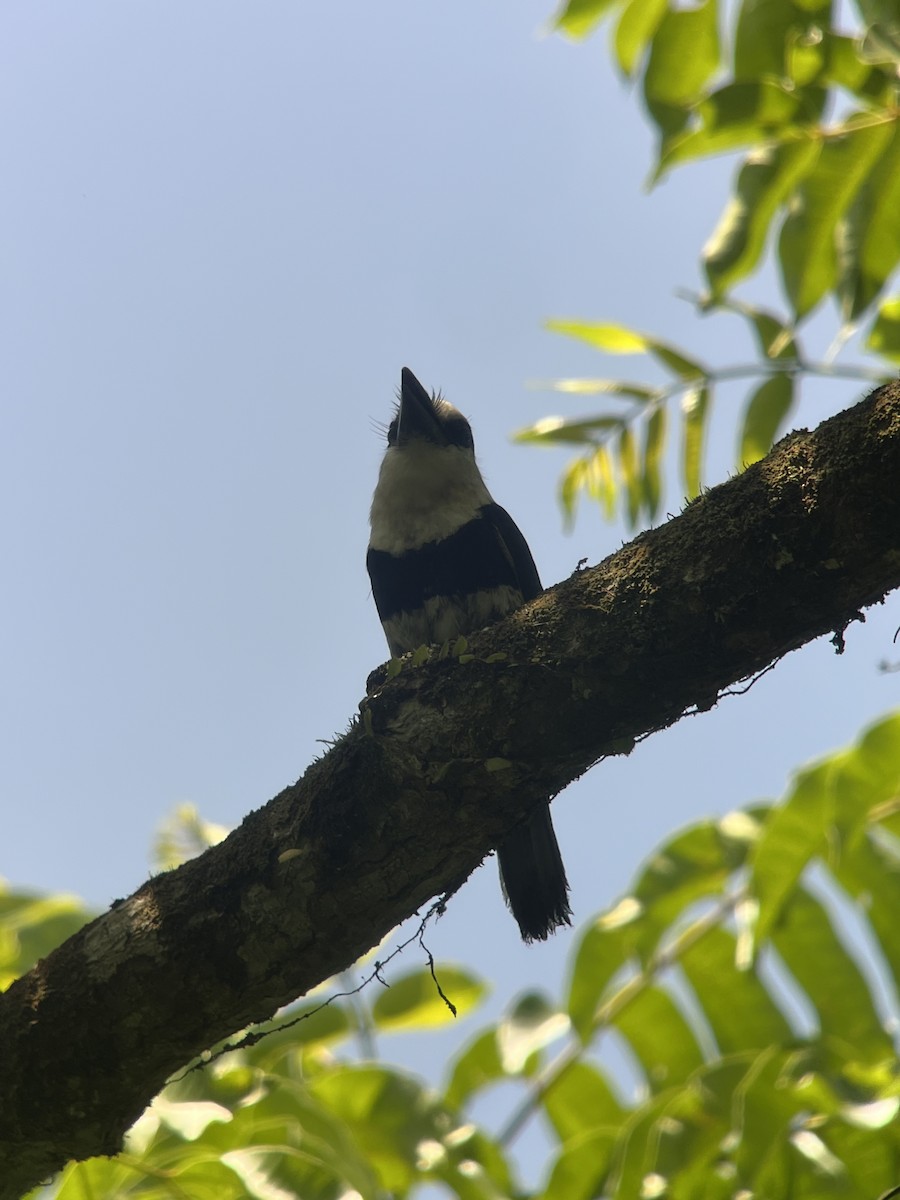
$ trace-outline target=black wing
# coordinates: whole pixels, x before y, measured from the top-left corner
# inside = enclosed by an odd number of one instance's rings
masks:
[[[528,601],[541,594],[543,590],[536,565],[526,539],[510,515],[499,505],[493,503],[481,509],[482,519],[491,525],[501,545],[503,552],[511,564],[524,600]]]

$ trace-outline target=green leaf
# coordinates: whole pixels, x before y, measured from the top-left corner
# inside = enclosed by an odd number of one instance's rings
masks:
[[[661,470],[666,434],[666,408],[662,405],[657,405],[650,413],[645,424],[643,462],[641,477],[641,485],[643,505],[651,522],[655,521],[659,513],[662,495]]]
[[[560,393],[580,395],[614,395],[629,399],[636,399],[643,402],[656,400],[661,392],[656,388],[627,381],[601,378],[561,378],[538,385]],[[554,421],[562,418],[547,418]]]
[[[785,373],[769,377],[754,392],[746,408],[739,442],[738,461],[740,466],[748,466],[761,459],[769,452],[795,403],[793,377]]]
[[[650,354],[679,379],[688,380],[705,378],[709,373],[707,368],[678,349],[658,339],[652,338],[627,327],[611,323],[596,323],[555,319],[545,321],[546,329],[569,336],[611,354]],[[659,392],[650,388],[641,390],[640,398],[655,398]]]
[[[580,40],[588,36],[607,13],[620,0],[567,0],[557,14],[554,20],[555,27],[561,32],[574,39]]]
[[[867,837],[846,848],[835,867],[836,877],[843,887],[855,898],[870,922],[894,979],[900,979],[900,925],[895,916],[900,910],[900,866],[895,855],[871,837]]]
[[[418,1161],[424,1182],[442,1181],[453,1195],[461,1200],[494,1200],[514,1194],[514,1186],[509,1167],[500,1146],[470,1124],[457,1128],[452,1128],[444,1135],[440,1150],[436,1143],[426,1143],[418,1149]],[[433,1162],[423,1161],[424,1156],[430,1149],[433,1156]]]
[[[633,958],[633,949],[641,913],[641,906],[629,897],[587,926],[574,952],[568,992],[567,1010],[575,1029],[583,1041],[589,1041],[593,1033],[596,1010],[602,996],[611,982]]]
[[[736,964],[736,943],[733,935],[721,927],[714,927],[683,951],[679,958],[680,965],[693,988],[722,1055],[760,1049],[790,1040],[793,1035],[791,1028],[756,973],[751,970],[739,970]]]
[[[698,495],[700,490],[703,448],[711,391],[706,385],[692,388],[685,393],[682,401],[683,423],[683,477],[688,499],[692,499]]]
[[[845,1165],[847,1179],[840,1194],[864,1197],[880,1197],[897,1183],[896,1141],[892,1138],[873,1137],[871,1130],[853,1127],[843,1122],[831,1122],[819,1131],[822,1139],[839,1161]]]
[[[448,1108],[459,1111],[476,1092],[496,1081],[507,1076],[499,1055],[495,1028],[491,1027],[480,1034],[461,1051],[450,1063],[450,1075],[444,1098]]]
[[[553,1165],[548,1184],[540,1200],[591,1200],[601,1193],[617,1141],[617,1129],[600,1128],[572,1139],[562,1150]]]
[[[804,138],[797,141],[768,146],[751,151],[738,173],[734,191],[712,236],[703,249],[703,264],[714,297],[721,295],[754,270],[762,256],[772,219],[819,159],[821,144],[818,139]]]
[[[379,1065],[338,1068],[311,1081],[309,1091],[334,1120],[339,1120],[349,1131],[362,1162],[376,1171],[381,1188],[391,1192],[405,1192],[415,1180],[419,1145],[424,1141],[439,1140],[440,1111],[433,1097],[419,1082],[396,1071]]]
[[[625,1112],[605,1075],[595,1065],[574,1060],[554,1082],[543,1097],[543,1106],[559,1141],[564,1143],[602,1126],[614,1126],[620,1124]]]
[[[569,1017],[557,1009],[542,995],[536,992],[527,992],[517,1000],[512,1010],[497,1026],[496,1039],[500,1060],[506,1074],[517,1074],[523,1071],[532,1055],[568,1031],[570,1026]]]
[[[648,44],[655,34],[668,8],[668,0],[628,0],[624,8],[616,29],[614,39],[614,48],[620,68],[626,76],[631,76],[638,61],[643,55]]]
[[[727,310],[742,316],[748,321],[755,335],[761,351],[768,359],[797,359],[801,356],[799,346],[794,336],[792,327],[764,309],[733,301],[729,301],[720,305]]]
[[[721,895],[728,880],[743,864],[760,831],[760,824],[747,813],[731,813],[717,821],[704,821],[679,832],[649,857],[638,878],[632,894],[642,913],[640,921],[634,926],[634,946],[645,966],[676,923],[697,900]]]
[[[647,1195],[645,1181],[654,1181],[657,1174],[655,1170],[660,1128],[665,1120],[668,1107],[672,1102],[673,1088],[654,1095],[631,1114],[622,1127],[614,1152],[609,1179],[601,1195],[629,1200]]]
[[[627,327],[612,323],[601,323],[556,319],[548,319],[544,324],[548,330],[572,337],[593,347],[611,354],[639,354],[648,353],[650,349],[650,342],[645,336]]]
[[[227,1151],[222,1157],[221,1162],[233,1171],[240,1181],[244,1190],[243,1194],[253,1200],[285,1200],[293,1195],[329,1200],[345,1181],[343,1175],[337,1172],[325,1156],[321,1158],[307,1146],[302,1151],[286,1144],[246,1146]],[[374,1197],[377,1193],[370,1184],[365,1191],[359,1191],[363,1197]]]
[[[38,960],[45,956],[85,925],[92,914],[77,897],[64,894],[42,896],[34,893],[13,890],[0,879],[0,990],[4,990],[12,981],[31,969]]]
[[[779,77],[786,75],[786,50],[796,39],[797,35],[806,35],[812,25],[820,27],[829,25],[830,0],[802,0],[798,4],[788,0],[744,0],[739,9],[734,44],[734,70],[737,78],[757,78],[769,75]]]
[[[866,343],[866,348],[895,363],[900,363],[900,296],[886,298],[880,305],[878,315],[870,330]]]
[[[788,897],[794,889],[808,863],[827,849],[827,835],[832,813],[832,802],[829,784],[833,766],[829,759],[817,765],[799,772],[784,802],[774,809],[764,828],[751,860],[752,876],[751,887],[760,905],[756,928],[757,944],[762,944],[777,920]]]
[[[862,185],[838,227],[840,276],[839,290],[845,320],[854,321],[872,304],[900,262],[900,124],[895,124],[890,140]]]
[[[892,126],[886,124],[850,127],[848,132],[825,142],[815,167],[807,176],[798,192],[797,202],[783,225],[779,241],[779,259],[784,287],[798,318],[810,312],[837,283],[836,228],[839,220],[850,206],[893,134]]]
[[[574,420],[561,417],[550,417],[544,418],[532,425],[516,432],[513,436],[515,441],[546,444],[597,445],[597,434],[608,434],[622,429],[625,425],[623,417],[616,415],[599,415],[595,417]]]
[[[615,513],[616,489],[610,454],[606,447],[601,446],[587,459],[584,484],[590,498],[601,505],[607,520],[611,520]]]
[[[372,1018],[379,1028],[391,1031],[434,1028],[451,1022],[457,1014],[463,1016],[477,1005],[487,993],[486,985],[463,968],[438,963],[434,968],[437,983],[428,968],[418,968],[392,982],[388,988],[380,992],[372,1007]],[[458,1013],[452,1012],[438,990],[438,984]]]
[[[725,153],[746,146],[756,149],[768,142],[803,142],[816,134],[816,108],[809,103],[808,94],[792,90],[775,79],[764,79],[757,82],[736,82],[727,84],[704,99],[696,107],[699,129],[694,126],[667,141],[656,171],[655,179],[672,167],[698,158]]]
[[[565,526],[569,529],[574,525],[578,499],[585,484],[588,467],[588,461],[584,458],[579,458],[570,462],[564,470],[560,480],[559,489],[559,499],[563,512]]]
[[[820,903],[806,889],[798,888],[793,892],[780,920],[772,931],[773,943],[787,966],[812,1002],[819,1016],[822,1033],[831,1047],[832,1053],[850,1065],[860,1059],[871,1064],[894,1058],[893,1045],[883,1028],[874,1006],[869,989],[857,965],[844,948]]]
[[[620,477],[623,483],[627,505],[627,521],[630,527],[634,528],[638,522],[643,492],[635,435],[629,426],[625,426],[620,432],[618,440],[618,460]]]
[[[347,1010],[338,1003],[325,1004],[314,1000],[293,1006],[278,1018],[261,1026],[258,1032],[266,1033],[248,1052],[249,1059],[254,1065],[270,1071],[277,1069],[284,1059],[295,1055],[301,1048],[312,1044],[327,1045],[346,1039],[354,1030],[354,1024],[348,1016]],[[291,1027],[282,1029],[283,1024]]]
[[[734,1180],[722,1172],[724,1151],[730,1140],[734,1090],[743,1073],[742,1064],[731,1059],[724,1067],[721,1062],[700,1068],[680,1087],[671,1090],[670,1097],[650,1135],[654,1142],[653,1172],[668,1181],[670,1194],[701,1197],[705,1200],[734,1200]]]
[[[734,1104],[734,1125],[740,1136],[735,1151],[734,1158],[740,1180],[752,1188],[756,1196],[779,1196],[789,1194],[789,1137],[792,1119],[801,1108],[802,1102],[789,1086],[788,1055],[771,1047],[761,1053],[736,1089]]]
[[[683,1081],[703,1063],[703,1055],[693,1030],[668,992],[661,988],[650,986],[639,991],[634,998],[614,1019],[613,1024],[626,1039],[643,1069],[651,1090],[657,1092]]]
[[[686,109],[699,98],[704,86],[720,64],[717,21],[718,7],[714,0],[704,0],[695,6],[682,9],[668,8],[656,28],[644,77],[644,95],[650,113],[665,132],[674,127],[682,128],[684,118],[670,116],[672,109]]]
[[[154,845],[152,858],[154,870],[161,871],[172,869],[197,856],[210,847],[223,841],[229,831],[227,827],[204,820],[195,804],[186,803],[177,806],[161,823],[158,829]]]

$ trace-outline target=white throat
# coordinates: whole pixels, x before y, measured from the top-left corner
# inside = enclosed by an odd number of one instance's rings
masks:
[[[397,555],[451,535],[477,515],[479,509],[493,501],[478,469],[472,449],[454,446],[436,446],[421,442],[413,442],[403,447],[389,447],[383,460],[370,511],[371,534],[369,544],[371,548]]]

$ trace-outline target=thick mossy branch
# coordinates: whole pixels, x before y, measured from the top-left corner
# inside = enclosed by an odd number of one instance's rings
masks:
[[[715,701],[721,691],[817,636],[843,629],[859,612],[900,584],[900,386],[892,384],[810,433],[794,433],[743,475],[713,489],[661,528],[642,535],[597,567],[577,573],[501,624],[468,640],[471,662],[450,658],[405,671],[370,694],[350,732],[296,784],[250,815],[226,841],[183,867],[153,879],[64,944],[0,998],[0,1200],[18,1196],[73,1158],[115,1153],[127,1128],[170,1075],[203,1049],[275,1010],[349,964],[432,896],[459,884],[526,809],[558,792],[600,757]]]

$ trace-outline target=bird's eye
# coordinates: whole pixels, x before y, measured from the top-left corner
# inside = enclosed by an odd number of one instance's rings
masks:
[[[388,427],[387,438],[388,445],[392,446],[396,445],[397,441],[399,425],[399,416],[395,416]]]

